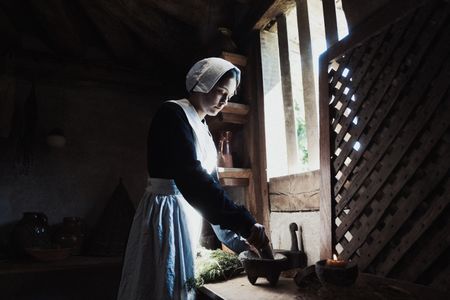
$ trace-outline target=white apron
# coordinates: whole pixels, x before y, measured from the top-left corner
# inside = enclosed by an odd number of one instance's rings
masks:
[[[183,197],[176,186],[174,181],[168,179],[148,178],[148,185],[136,211],[128,240],[118,295],[118,300],[126,300],[195,299],[195,291],[187,286],[186,282],[194,279],[194,265],[195,251],[201,234],[202,218]],[[202,166],[209,174],[216,168],[217,157],[216,148],[206,124],[202,123],[195,109],[187,99],[172,101],[182,107],[193,130],[195,137],[196,155]]]

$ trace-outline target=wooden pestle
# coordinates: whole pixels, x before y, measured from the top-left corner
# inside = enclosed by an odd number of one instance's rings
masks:
[[[266,259],[274,259],[273,251],[271,245],[269,241],[267,244],[260,249],[259,250],[261,257],[261,258]]]

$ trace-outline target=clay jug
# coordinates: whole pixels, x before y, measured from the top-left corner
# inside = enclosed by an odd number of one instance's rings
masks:
[[[49,248],[51,244],[50,237],[48,221],[47,217],[45,214],[38,212],[24,212],[22,218],[15,226],[12,233],[13,244],[17,254],[21,256],[25,254],[25,248]]]
[[[55,242],[63,248],[71,248],[71,255],[80,255],[82,248],[85,236],[82,227],[82,222],[80,218],[76,217],[63,217],[63,223],[60,229],[56,235]]]
[[[219,141],[218,166],[221,167],[229,168],[233,168],[233,160],[231,150],[231,142],[232,132],[230,131],[226,131],[224,132],[223,132],[221,137]]]

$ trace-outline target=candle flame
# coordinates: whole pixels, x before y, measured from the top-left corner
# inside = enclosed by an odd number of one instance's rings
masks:
[[[337,258],[336,254],[333,254],[333,260],[337,260]]]

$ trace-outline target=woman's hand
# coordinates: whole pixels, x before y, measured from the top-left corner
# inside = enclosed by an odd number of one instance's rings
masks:
[[[265,232],[265,230],[264,226],[258,223],[255,223],[251,229],[250,234],[251,235],[247,238],[247,242],[252,245],[257,249],[260,249],[265,246],[269,243],[269,240]]]

